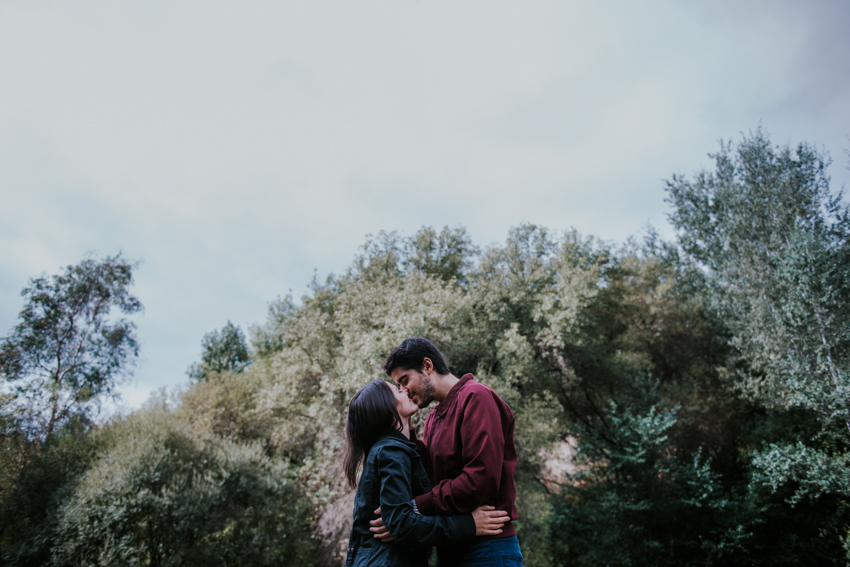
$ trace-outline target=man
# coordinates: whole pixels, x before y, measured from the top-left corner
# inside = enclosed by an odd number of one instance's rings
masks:
[[[512,522],[518,518],[514,477],[517,463],[517,455],[514,444],[514,418],[509,406],[488,387],[475,381],[471,373],[458,378],[450,372],[441,353],[431,342],[423,338],[408,338],[391,352],[383,369],[407,395],[423,409],[435,401],[440,402],[429,415],[426,421],[422,440],[417,440],[412,430],[411,437],[416,442],[433,488],[430,492],[414,498],[415,510],[426,515],[467,513],[482,505],[489,505],[507,512]],[[522,558],[514,527],[509,520],[498,535],[476,537],[472,542],[438,548],[439,567],[460,567],[488,561],[492,564],[522,566]],[[392,539],[380,519],[371,522],[377,538],[387,540]]]

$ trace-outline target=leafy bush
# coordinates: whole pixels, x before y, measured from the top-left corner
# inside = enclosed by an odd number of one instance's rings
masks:
[[[238,444],[194,431],[159,404],[112,425],[103,432],[108,447],[84,476],[72,495],[61,508],[52,560],[52,565],[274,565],[307,560],[313,547],[307,525],[308,516],[285,461],[268,457],[258,444]]]

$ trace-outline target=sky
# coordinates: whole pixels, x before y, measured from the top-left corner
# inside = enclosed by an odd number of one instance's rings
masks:
[[[719,140],[737,139],[761,124],[776,144],[815,143],[832,154],[832,187],[850,186],[847,151],[850,144],[850,4],[846,0],[626,1],[336,1],[36,1],[4,0],[0,5],[0,337],[13,329],[23,304],[20,292],[31,276],[54,273],[92,253],[102,257],[120,252],[138,262],[133,290],[146,307],[135,319],[142,351],[134,376],[121,387],[125,407],[139,407],[152,391],[186,384],[185,369],[200,357],[202,335],[231,321],[243,328],[264,320],[268,303],[283,294],[304,295],[312,278],[345,271],[367,234],[396,230],[408,236],[423,226],[465,226],[478,246],[503,242],[510,228],[529,221],[557,232],[572,228],[616,243],[653,225],[669,236],[663,180],[709,168]]]

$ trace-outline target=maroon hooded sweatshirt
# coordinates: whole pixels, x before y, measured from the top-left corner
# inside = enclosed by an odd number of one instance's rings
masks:
[[[514,478],[517,462],[517,455],[514,443],[514,417],[509,406],[490,388],[475,381],[472,374],[465,374],[449,392],[444,400],[433,408],[426,421],[422,440],[415,439],[433,488],[430,492],[414,498],[419,511],[426,515],[467,513],[482,505],[492,505],[498,510],[506,510],[512,521],[519,517],[515,504],[516,492]],[[477,536],[475,541],[512,536],[516,534],[514,526],[509,521],[498,536]]]

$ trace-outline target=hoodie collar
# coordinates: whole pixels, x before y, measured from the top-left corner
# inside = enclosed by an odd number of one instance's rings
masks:
[[[435,408],[436,416],[443,416],[448,410],[448,408],[452,403],[456,397],[460,389],[467,383],[474,380],[473,374],[467,373],[461,377],[459,381],[455,384],[446,396],[443,401],[438,404]]]

